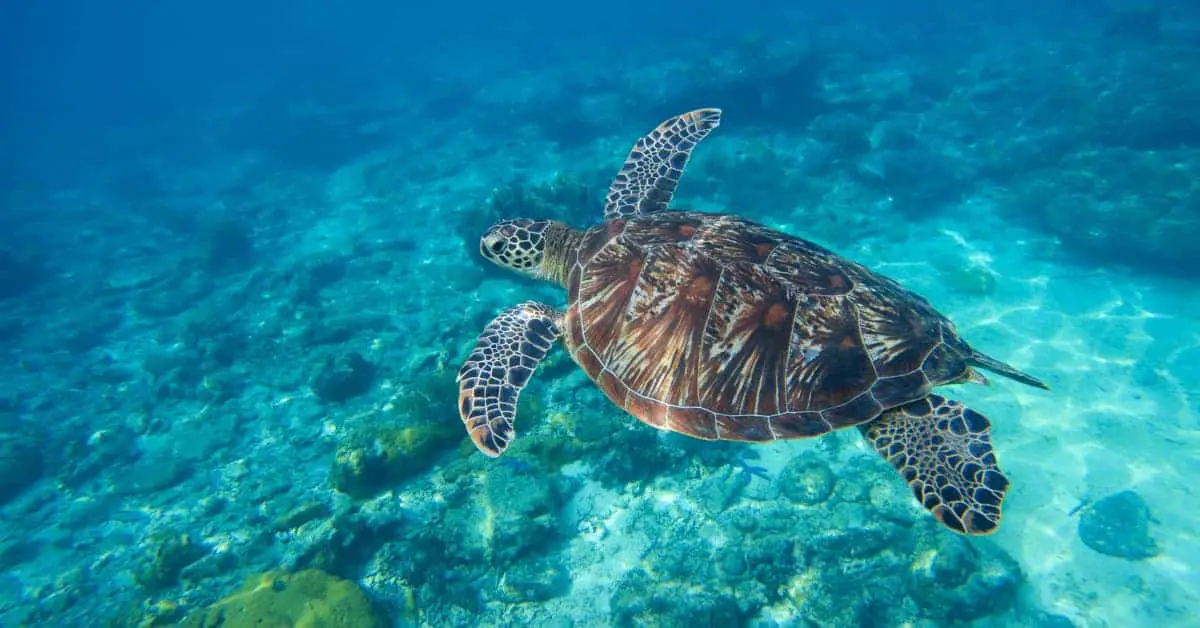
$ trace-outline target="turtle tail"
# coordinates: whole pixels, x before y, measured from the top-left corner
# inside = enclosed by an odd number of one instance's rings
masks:
[[[966,361],[972,366],[982,368],[1024,384],[1046,390],[1050,389],[1048,385],[1039,379],[996,359],[977,351],[972,351]]]

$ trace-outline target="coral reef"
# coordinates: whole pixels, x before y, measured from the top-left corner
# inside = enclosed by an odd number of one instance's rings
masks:
[[[1193,283],[1200,260],[1200,83],[1194,46],[1200,18],[1186,3],[1084,3],[1027,9],[983,3],[789,9],[770,3],[720,16],[694,5],[685,17],[645,4],[642,25],[588,20],[579,42],[555,39],[572,25],[524,20],[513,40],[481,56],[472,24],[450,19],[463,37],[405,57],[350,45],[370,63],[322,38],[284,77],[198,99],[182,120],[85,125],[94,136],[33,132],[36,150],[18,150],[13,133],[0,142],[0,365],[0,625],[119,625],[301,625],[357,621],[365,625],[643,625],[856,626],[1177,624],[1200,600],[1177,566],[1197,563],[1185,480],[1195,477],[1199,316]],[[533,215],[590,227],[600,222],[605,190],[635,137],[669,115],[704,105],[724,108],[723,128],[693,158],[672,206],[734,213],[829,246],[927,296],[980,349],[1056,380],[1053,395],[997,384],[950,389],[993,418],[996,449],[1014,486],[1000,534],[962,540],[939,528],[887,464],[850,429],[807,442],[748,444],[694,440],[642,425],[611,403],[557,346],[520,396],[515,442],[497,461],[474,450],[457,415],[455,371],[481,329],[499,310],[528,299],[565,306],[559,287],[505,274],[479,259],[478,236],[495,219]],[[1135,487],[1066,513],[1062,498],[1078,486]],[[97,122],[121,108],[86,107]]]
[[[208,226],[201,237],[204,243],[203,259],[205,268],[211,273],[222,274],[243,270],[253,263],[255,256],[255,247],[247,226],[236,218],[225,218]]]
[[[331,482],[335,488],[354,497],[365,498],[392,487],[432,467],[434,456],[460,442],[463,436],[461,427],[447,422],[418,423],[402,427],[381,428],[357,433],[337,451],[331,474]]]
[[[826,461],[810,455],[802,455],[792,459],[784,468],[777,481],[782,494],[796,504],[807,506],[814,506],[825,502],[832,494],[836,484],[836,478]]]
[[[944,537],[938,540],[936,547],[924,550],[911,565],[912,576],[908,583],[909,593],[929,618],[944,622],[973,621],[1004,610],[1014,604],[1018,589],[1023,579],[1020,568],[1012,558],[989,543],[973,545],[959,537]]]
[[[179,625],[190,628],[258,628],[299,626],[361,628],[372,628],[383,625],[365,594],[354,583],[314,569],[290,573],[274,571],[251,577],[242,588],[204,609],[185,618]]]
[[[32,254],[5,247],[0,246],[0,300],[8,299],[19,296],[32,290],[41,283],[44,278],[44,261]]]
[[[579,227],[594,224],[596,220],[596,208],[601,207],[611,171],[589,173],[586,180],[575,174],[558,174],[547,182],[535,183],[524,180],[514,180],[496,187],[488,198],[471,205],[460,215],[457,230],[471,250],[486,229],[500,219],[521,217],[560,220]]]
[[[26,431],[7,432],[0,434],[0,505],[8,502],[42,477],[45,471],[42,450],[44,443],[37,436]]]
[[[546,476],[524,473],[505,466],[489,468],[478,485],[470,486],[458,507],[444,514],[441,526],[434,532],[449,557],[456,563],[471,564],[510,565],[529,555],[535,550],[554,542],[558,535],[557,518],[562,501],[557,487]]]
[[[336,453],[330,473],[330,481],[337,490],[358,498],[365,498],[393,487],[433,467],[437,456],[465,440],[460,421],[453,415],[454,407],[445,405],[445,400],[454,398],[457,387],[450,373],[439,373],[421,378],[397,393],[371,422],[360,426],[347,435]]]
[[[62,464],[57,469],[56,479],[60,486],[70,489],[76,489],[100,475],[110,472],[123,463],[128,464],[138,459],[142,453],[137,444],[137,434],[127,427],[121,426],[111,429],[104,429],[70,439],[63,447]]]
[[[377,366],[366,360],[360,353],[350,352],[336,357],[331,354],[326,356],[323,362],[318,362],[311,379],[311,385],[318,398],[327,403],[342,403],[366,393],[370,388],[375,376]]]
[[[209,549],[198,543],[188,534],[170,530],[157,532],[144,542],[145,552],[141,565],[134,570],[134,581],[149,591],[157,591],[177,585],[180,575],[185,568],[199,560],[207,554]]]
[[[1200,251],[1186,244],[1200,239],[1200,192],[1193,183],[1194,173],[1200,169],[1200,152],[1171,150],[1145,151],[1126,148],[1109,148],[1080,152],[1066,157],[1052,169],[1040,171],[1022,183],[1025,202],[1013,206],[1023,220],[1029,220],[1061,239],[1064,245],[1087,258],[1142,267],[1170,274],[1191,275],[1200,261]],[[1025,212],[1030,205],[1040,207],[1038,212]]]
[[[499,584],[501,599],[511,603],[543,602],[565,594],[570,589],[571,581],[569,568],[561,559],[554,557],[536,557],[518,563],[505,570]]]

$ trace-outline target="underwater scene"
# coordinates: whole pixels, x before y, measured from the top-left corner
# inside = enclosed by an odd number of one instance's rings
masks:
[[[48,1],[0,7],[0,583],[0,626],[194,627],[572,626],[605,627],[1200,627],[1200,5],[1150,0],[924,1],[503,3]]]

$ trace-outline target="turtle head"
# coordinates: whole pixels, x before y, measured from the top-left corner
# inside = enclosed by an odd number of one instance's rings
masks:
[[[521,219],[509,219],[500,221],[487,230],[480,240],[480,252],[484,258],[500,266],[536,277],[544,276],[543,264],[546,251],[546,232],[552,221]]]

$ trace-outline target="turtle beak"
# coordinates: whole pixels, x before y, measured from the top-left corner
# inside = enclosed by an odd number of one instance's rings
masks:
[[[489,234],[482,237],[480,241],[480,252],[483,257],[489,260],[495,260],[496,256],[504,250],[505,244],[502,238],[493,234]]]

